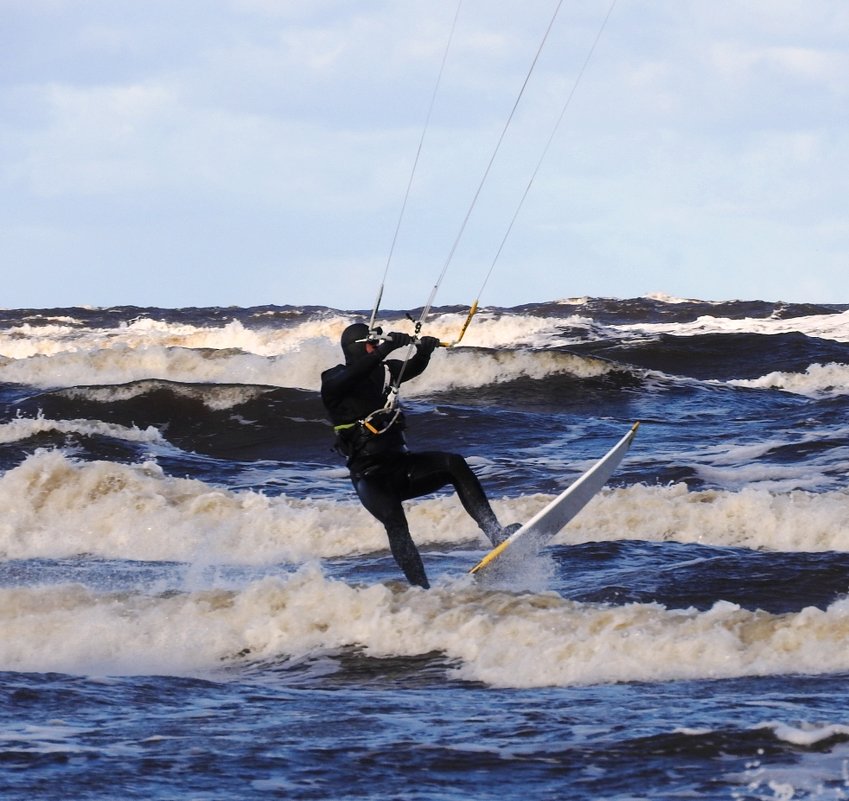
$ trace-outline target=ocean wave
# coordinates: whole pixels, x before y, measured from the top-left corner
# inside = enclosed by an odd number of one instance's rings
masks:
[[[165,442],[159,431],[152,426],[141,429],[135,426],[123,426],[95,420],[51,420],[40,415],[33,418],[19,417],[5,423],[0,423],[0,445],[24,441],[46,433],[76,434],[83,436],[102,436],[136,442],[159,443]]]
[[[596,298],[584,305],[541,304],[513,309],[484,309],[477,314],[459,346],[436,352],[433,368],[407,386],[408,393],[419,394],[459,387],[474,387],[526,377],[537,378],[570,370],[582,375],[605,369],[599,356],[627,365],[701,378],[753,380],[762,374],[765,361],[774,364],[777,372],[800,372],[813,363],[841,363],[849,336],[849,311],[785,317],[775,305],[761,311],[763,317],[701,317],[669,320],[665,309],[682,305],[656,300],[606,302]],[[93,384],[121,384],[151,378],[188,383],[240,383],[318,389],[321,371],[340,361],[339,340],[343,328],[359,315],[326,309],[294,311],[291,316],[247,314],[248,310],[232,310],[233,318],[211,320],[199,313],[200,321],[147,316],[85,328],[75,324],[21,322],[0,331],[0,382],[44,388]],[[451,343],[459,336],[466,313],[450,309],[434,312],[423,332]],[[396,312],[381,321],[385,329],[411,330],[411,323]],[[734,349],[735,359],[727,359],[728,348]],[[571,365],[565,350],[572,347]]]
[[[683,483],[666,486],[637,485],[599,493],[586,510],[554,539],[555,544],[628,539],[662,542],[677,542],[789,552],[849,551],[849,532],[844,525],[846,505],[849,501],[849,490],[844,488],[828,492],[814,493],[799,490],[783,493],[748,487],[735,491],[714,490],[690,491]],[[543,504],[548,496],[542,496],[528,507],[528,513]]]
[[[148,379],[187,384],[229,384],[258,385],[319,390],[321,372],[340,362],[339,348],[328,340],[308,340],[286,354],[264,356],[235,350],[191,349],[182,347],[110,348],[93,351],[62,352],[52,356],[42,355],[0,363],[0,382],[44,389],[96,385],[123,385]],[[581,377],[593,377],[624,369],[601,359],[554,350],[462,348],[437,351],[427,372],[404,385],[405,395],[416,396],[447,391],[457,387],[473,388],[525,378],[540,379],[552,375],[572,374]]]
[[[622,365],[633,365],[672,376],[696,378],[700,380],[735,381],[759,379],[764,373],[764,365],[768,365],[776,372],[802,372],[813,364],[838,363],[849,361],[849,348],[845,343],[808,336],[797,332],[774,334],[738,333],[706,333],[690,336],[663,333],[651,336],[612,337],[571,345],[570,350],[576,353],[610,359]]]
[[[184,452],[242,461],[270,460],[299,462],[326,461],[334,437],[317,393],[296,389],[246,385],[214,384],[186,384],[157,380],[142,380],[128,384],[79,387],[50,391],[15,401],[13,405],[18,419],[48,418],[59,421],[81,419],[100,420],[129,428],[156,428],[167,442]],[[111,435],[120,437],[120,429],[115,429]]]
[[[118,559],[261,565],[341,557],[386,551],[386,533],[353,497],[343,476],[339,478],[343,501],[330,498],[299,499],[282,495],[271,497],[252,490],[228,490],[199,480],[171,477],[153,462],[131,465],[108,462],[80,462],[58,451],[39,451],[0,477],[0,555],[7,559],[62,558],[83,554]],[[780,551],[849,551],[849,533],[844,525],[848,491],[773,493],[756,489],[692,492],[680,484],[662,487],[639,485],[602,491],[575,520],[553,540],[553,545],[594,541],[637,540],[688,543]],[[426,547],[486,544],[455,496],[424,498],[409,508],[408,517],[416,541]],[[543,493],[493,500],[495,510],[501,520],[520,521],[529,519],[554,497]]]
[[[755,379],[745,380],[736,380],[729,382],[735,385],[763,389],[778,389],[810,397],[832,397],[849,394],[849,364],[831,362],[827,364],[812,364],[803,373],[774,371]]]
[[[8,360],[0,365],[0,382],[41,388],[70,387],[84,385],[125,384],[146,379],[157,379],[183,383],[197,383],[260,384],[290,387],[318,388],[322,365],[332,366],[336,357],[329,345],[316,344],[287,355],[265,356],[229,349],[198,349],[158,346],[139,348],[116,347],[74,351],[61,351],[49,356],[41,354],[22,359]]]
[[[842,342],[849,342],[849,310],[840,312],[802,316],[785,317],[777,314],[766,317],[746,317],[741,319],[708,315],[703,315],[692,321],[686,322],[641,322],[615,325],[610,327],[623,333],[650,335],[668,334],[680,336],[739,333],[770,335],[788,333],[800,333],[810,336]]]
[[[4,559],[61,558],[89,553],[95,557],[153,561],[208,562],[235,562],[247,564],[271,564],[381,549],[386,536],[372,525],[367,512],[344,503],[303,501],[283,496],[272,498],[254,491],[229,491],[198,480],[169,477],[153,461],[131,466],[102,461],[79,462],[56,450],[37,452],[0,478],[0,507],[4,512],[0,527],[0,554]]]
[[[805,747],[815,746],[826,741],[845,740],[849,739],[849,726],[838,724],[830,724],[818,725],[809,723],[796,726],[781,722],[772,721],[763,723],[759,728],[771,729],[779,740],[794,745]]]
[[[76,404],[82,407],[89,405],[94,409],[112,407],[157,393],[169,394],[174,400],[187,399],[210,411],[218,411],[236,408],[276,390],[271,386],[219,383],[185,383],[155,379],[145,379],[123,384],[76,386],[38,395],[18,402],[18,406],[32,406],[61,400],[72,406]]]
[[[260,579],[237,589],[208,589],[183,592],[101,592],[75,584],[0,589],[0,670],[139,675],[162,672],[172,675],[211,674],[228,664],[256,660],[269,662],[329,655],[353,647],[373,659],[443,653],[454,678],[501,687],[573,686],[626,681],[656,682],[797,673],[823,674],[849,671],[846,631],[849,626],[849,602],[837,601],[824,610],[812,608],[781,615],[746,610],[721,600],[708,610],[669,610],[657,604],[599,605],[568,601],[552,594],[521,594],[484,590],[468,580],[451,582],[428,591],[390,585],[356,586],[327,577],[313,564],[287,576]]]
[[[112,327],[82,328],[70,325],[35,325],[24,323],[0,331],[0,355],[15,359],[71,353],[90,352],[107,349],[136,350],[155,348],[171,348],[231,350],[268,357],[290,353],[315,340],[323,340],[337,348],[342,331],[352,322],[362,320],[361,315],[328,311],[322,314],[308,315],[282,324],[276,319],[260,326],[250,326],[238,319],[216,325],[201,325],[144,317]],[[563,326],[564,320],[524,314],[514,314],[495,311],[481,311],[463,341],[475,347],[497,347],[547,343]],[[461,313],[434,313],[428,323],[426,333],[446,341],[454,341],[459,335],[466,316]],[[412,324],[401,316],[380,321],[386,330],[400,330],[411,333]],[[591,320],[581,317],[571,319],[571,325],[591,325]]]

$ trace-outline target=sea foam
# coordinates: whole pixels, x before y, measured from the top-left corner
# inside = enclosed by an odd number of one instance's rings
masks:
[[[0,555],[7,559],[60,558],[89,553],[104,558],[259,565],[291,563],[384,551],[387,546],[384,530],[350,494],[350,500],[306,499],[212,486],[202,481],[168,476],[154,461],[135,465],[78,461],[59,451],[39,451],[0,477]],[[689,491],[684,484],[665,486],[638,485],[602,491],[554,540],[554,544],[635,539],[788,551],[849,550],[849,534],[844,523],[848,491],[776,493],[750,488],[733,491]],[[419,500],[407,513],[416,542],[431,546],[474,544],[484,548],[485,542],[453,493]],[[492,505],[501,520],[528,520],[554,496],[533,494],[510,498],[495,498]]]
[[[809,608],[782,616],[747,610],[723,601],[706,610],[669,610],[660,605],[638,603],[614,607],[573,602],[551,594],[493,592],[455,582],[426,591],[392,585],[355,586],[327,577],[314,564],[287,575],[260,579],[238,589],[216,589],[160,593],[95,591],[75,584],[0,589],[0,669],[105,674],[207,675],[240,661],[280,662],[353,649],[373,658],[443,654],[454,677],[504,687],[546,687],[629,681],[654,682],[795,673],[823,673],[849,670],[849,603],[840,600],[824,610]]]

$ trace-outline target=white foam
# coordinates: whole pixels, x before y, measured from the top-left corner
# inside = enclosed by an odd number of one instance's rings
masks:
[[[308,502],[283,496],[271,498],[256,492],[222,490],[199,481],[168,476],[155,464],[125,465],[108,462],[78,462],[57,451],[39,451],[0,478],[0,553],[4,558],[63,557],[81,554],[138,560],[267,564],[383,549],[386,535],[374,526],[368,513],[354,505],[330,501]]]
[[[697,303],[709,305],[713,302],[709,301],[698,301],[693,299],[683,298],[673,296],[663,292],[649,292],[642,296],[647,299],[653,300],[671,305],[678,305],[688,303]]]
[[[840,313],[813,315],[782,319],[777,317],[732,319],[704,315],[691,322],[643,323],[616,325],[610,327],[620,332],[628,332],[657,335],[663,333],[685,336],[724,333],[745,333],[774,334],[798,332],[811,336],[843,342],[849,342],[849,310]]]
[[[829,397],[849,394],[849,365],[840,363],[830,363],[823,365],[816,363],[811,365],[803,373],[793,373],[774,371],[755,379],[745,380],[741,379],[728,382],[734,385],[762,389],[778,389],[811,397]]]
[[[748,761],[745,773],[729,774],[726,778],[746,785],[742,793],[732,793],[733,798],[765,798],[790,800],[796,798],[826,798],[845,799],[849,781],[849,749],[844,741],[849,732],[845,726],[836,724],[802,722],[797,726],[779,722],[768,722],[754,728],[771,728],[777,738],[798,747],[791,766],[787,766],[787,761],[780,756],[763,755],[760,751],[758,758]],[[833,737],[840,738],[841,742],[830,744],[828,748],[816,748],[818,744]]]
[[[212,589],[180,593],[105,593],[74,585],[0,589],[0,669],[108,674],[198,674],[241,659],[284,660],[353,646],[373,658],[441,653],[457,664],[451,672],[464,679],[508,687],[562,686],[625,681],[660,681],[801,673],[821,674],[849,671],[849,652],[844,634],[849,626],[849,604],[838,601],[825,610],[811,608],[785,615],[751,612],[721,601],[708,611],[670,610],[652,603],[614,607],[570,602],[551,594],[520,594],[486,591],[470,582],[444,585],[428,591],[380,585],[358,587],[327,578],[313,565],[292,575],[255,581],[238,590]]]
[[[236,384],[209,384],[199,385],[188,383],[167,383],[168,390],[175,395],[199,401],[210,410],[228,409],[255,399],[267,392],[269,388],[261,386]],[[81,400],[88,400],[106,403],[125,401],[147,393],[156,388],[156,384],[148,381],[89,387],[75,387],[63,390],[63,397]]]
[[[767,722],[762,724],[757,728],[771,728],[778,739],[791,744],[806,747],[812,746],[835,737],[849,737],[849,726],[838,724],[816,724],[804,723],[798,726],[794,726],[781,722]]]
[[[188,383],[236,383],[318,389],[321,371],[339,361],[338,337],[354,317],[328,312],[294,324],[247,327],[236,320],[220,326],[198,326],[141,318],[114,328],[90,329],[59,322],[38,327],[26,323],[0,332],[0,381],[44,387],[124,383],[149,378]],[[473,387],[524,377],[539,379],[551,374],[572,373],[585,377],[614,369],[598,360],[586,359],[550,350],[570,342],[564,331],[577,328],[580,338],[613,335],[653,336],[661,332],[688,335],[722,332],[778,333],[792,331],[849,342],[849,312],[788,319],[750,318],[739,320],[704,316],[690,323],[637,324],[603,327],[588,317],[552,318],[483,310],[477,314],[458,348],[436,351],[433,369],[406,385],[407,394],[412,395],[458,387]],[[778,387],[805,394],[844,393],[849,382],[846,365],[815,365],[799,376],[773,373],[756,380],[733,382],[745,386]],[[457,339],[465,319],[464,313],[442,313],[429,319],[426,333],[448,342]],[[402,319],[381,321],[385,330],[409,330],[410,324]]]
[[[154,462],[128,466],[104,461],[82,462],[54,450],[39,451],[0,478],[0,554],[5,558],[62,558],[80,554],[138,560],[263,565],[382,551],[387,547],[386,534],[351,493],[348,502],[325,499],[303,500],[282,495],[272,497],[249,490],[230,491],[197,480],[176,478],[165,474]],[[433,544],[473,541],[481,535],[455,498],[442,498],[412,505],[408,516],[421,541]],[[343,471],[326,471],[337,475],[341,487],[349,485]]]
[[[731,603],[719,602],[703,613],[695,610],[669,610],[654,604],[634,604],[618,607],[571,603],[553,597],[525,596],[499,603],[493,598],[462,629],[469,646],[455,645],[463,660],[460,675],[495,685],[522,687],[628,681],[657,681],[724,678],[772,674],[839,672],[849,666],[849,655],[841,632],[849,621],[847,605],[838,603],[825,611],[809,608],[795,614],[779,615],[746,611]],[[523,647],[504,649],[503,642],[521,643]]]
[[[220,350],[201,350],[178,347],[151,346],[135,349],[117,346],[86,351],[61,351],[49,356],[42,354],[0,364],[0,381],[44,388],[105,384],[120,384],[146,379],[156,379],[186,383],[234,383],[318,389],[321,370],[334,363],[337,355],[328,343],[305,343],[303,350],[275,356],[263,356],[230,349]]]
[[[82,328],[72,320],[55,319],[50,325],[22,324],[0,332],[0,381],[42,387],[124,383],[149,377],[181,382],[258,384],[317,389],[321,371],[339,360],[338,338],[354,316],[328,311],[298,322],[247,327],[237,320],[218,326],[197,326],[143,317],[113,328]],[[441,368],[450,373],[441,380],[430,373],[408,385],[412,393],[454,386],[478,386],[490,372],[499,380],[528,376],[535,378],[546,375],[546,366],[556,372],[570,369],[558,354],[546,353],[547,363],[537,351],[569,343],[565,330],[578,329],[580,338],[631,335],[639,337],[668,333],[687,335],[722,332],[782,333],[794,331],[839,341],[849,341],[849,312],[786,319],[768,318],[727,319],[707,315],[689,323],[634,324],[605,327],[584,316],[553,318],[485,310],[478,312],[459,347],[436,353]],[[783,380],[792,391],[821,391],[846,386],[845,365],[828,365],[797,380],[781,376],[763,377],[764,387]],[[459,335],[466,316],[463,312],[433,314],[424,333],[453,342]],[[403,319],[380,320],[385,330],[409,330],[410,324]],[[663,297],[671,304],[680,300]]]
[[[65,434],[73,433],[88,436],[106,436],[129,441],[155,443],[165,443],[158,430],[151,426],[143,429],[133,426],[129,427],[92,420],[49,420],[40,415],[34,418],[18,417],[7,423],[0,424],[0,444],[5,444],[22,441],[43,433],[55,432]]]
[[[215,487],[200,481],[167,476],[156,464],[125,465],[108,462],[79,462],[58,451],[39,451],[0,477],[0,553],[4,558],[65,557],[82,554],[125,559],[259,565],[385,551],[387,543],[382,527],[359,505],[352,492],[342,501],[325,498],[302,499]],[[671,541],[786,551],[849,550],[849,531],[844,524],[849,491],[773,493],[762,489],[689,492],[684,484],[662,487],[637,485],[620,489],[606,489],[555,539],[555,543],[622,540]],[[485,543],[453,493],[419,500],[407,508],[413,537],[422,545]],[[507,522],[527,520],[552,498],[543,494],[493,500],[499,519]],[[338,478],[342,490],[346,479]]]
[[[554,539],[556,543],[569,543],[631,539],[650,541],[670,541],[790,552],[849,551],[849,531],[845,524],[849,490],[843,489],[820,493],[801,491],[777,493],[763,489],[745,488],[738,491],[689,491],[684,484],[661,486],[638,485],[614,490],[606,489],[594,498],[583,512]],[[528,511],[544,503],[547,496],[540,496]]]
[[[90,351],[81,347],[5,360],[0,366],[0,381],[44,388],[127,383],[144,379],[158,379],[184,383],[218,383],[275,386],[319,390],[322,371],[339,362],[341,356],[336,335],[307,337],[303,326],[290,336],[280,335],[272,348],[270,340],[252,335],[254,351],[249,352],[237,347],[221,333],[219,349],[211,347],[209,334],[199,339],[205,344],[190,346],[191,337],[165,337],[170,344],[128,344],[125,340],[108,343],[90,342]],[[538,379],[554,374],[570,373],[581,376],[596,376],[616,368],[599,360],[553,351],[538,351],[522,348],[489,349],[492,345],[469,347],[437,351],[433,357],[433,368],[405,385],[405,395],[413,396],[460,387],[475,387],[527,377]],[[499,344],[499,335],[487,336],[485,330],[476,341]],[[242,339],[241,346],[251,344]]]
[[[502,314],[493,312],[481,311],[476,315],[462,340],[461,345],[467,347],[490,348],[543,347],[550,346],[553,340],[563,345],[562,332],[563,327],[587,328],[595,325],[591,319],[583,316],[574,316],[567,318],[552,318],[529,315]],[[445,341],[453,342],[459,335],[462,325],[465,321],[465,315],[442,314],[434,317],[428,324],[428,333]]]
[[[303,343],[326,338],[336,349],[344,327],[357,319],[354,315],[326,313],[293,324],[281,325],[272,323],[257,327],[247,327],[237,320],[218,326],[199,326],[142,318],[110,328],[82,328],[70,325],[33,326],[27,323],[0,331],[0,355],[18,359],[36,355],[54,355],[61,352],[85,352],[107,348],[138,350],[151,347],[234,350],[265,356],[276,356],[299,349]],[[568,320],[481,311],[474,319],[462,342],[475,347],[497,347],[546,343],[550,335],[566,324],[582,324],[584,317]],[[459,335],[466,316],[459,313],[435,314],[428,320],[426,333],[444,340],[454,341]],[[411,324],[405,320],[379,321],[385,330],[411,331]]]
[[[410,389],[405,393],[411,397],[460,388],[478,388],[525,378],[540,380],[552,375],[572,375],[584,378],[596,377],[615,371],[616,367],[609,363],[599,360],[556,351],[502,350],[475,350],[463,348],[447,352],[437,350],[432,359],[432,368],[406,385]]]

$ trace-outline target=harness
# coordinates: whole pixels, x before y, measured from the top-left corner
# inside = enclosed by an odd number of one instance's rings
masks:
[[[397,389],[393,386],[392,375],[388,365],[384,364],[385,374],[384,387],[383,391],[386,395],[387,399],[384,406],[371,412],[363,418],[350,422],[336,425],[332,428],[337,436],[337,447],[345,456],[352,458],[366,443],[372,437],[380,436],[390,430],[399,420],[403,420],[401,408],[397,404]]]
[[[389,410],[382,408],[371,413],[366,417],[353,422],[334,426],[334,431],[338,434],[343,431],[351,429],[357,426],[361,426],[367,430],[373,435],[377,436],[382,434],[389,430],[395,423],[401,414],[400,408]],[[371,422],[379,415],[383,415],[388,413],[389,417],[383,426],[379,428]]]

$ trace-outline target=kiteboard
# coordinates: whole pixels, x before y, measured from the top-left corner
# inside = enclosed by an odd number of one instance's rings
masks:
[[[637,421],[626,434],[599,460],[564,491],[508,538],[491,550],[468,572],[479,575],[494,572],[498,565],[504,566],[536,552],[578,514],[581,510],[606,483],[627,453],[639,427]]]

